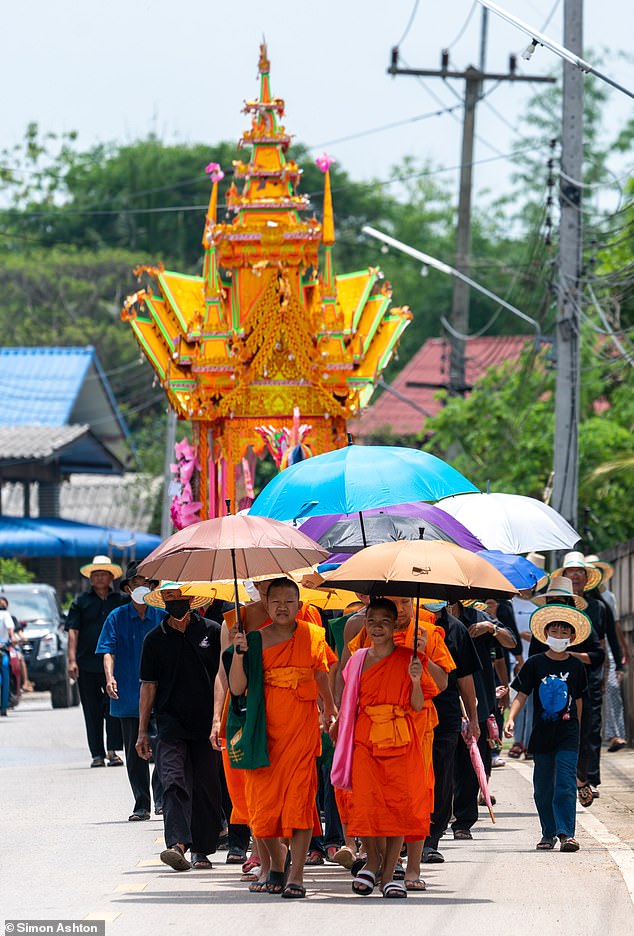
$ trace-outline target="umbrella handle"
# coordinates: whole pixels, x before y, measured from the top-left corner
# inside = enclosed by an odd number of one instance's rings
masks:
[[[420,586],[417,582],[416,604],[415,607],[415,624],[414,628],[413,649],[413,660],[417,657],[418,628],[419,623],[418,619],[420,604]]]
[[[235,555],[235,551],[233,548],[230,550],[231,554],[232,566],[234,582],[234,604],[238,629],[241,634],[244,630],[243,628],[238,597],[237,569]],[[240,654],[244,652],[236,647],[236,652]]]

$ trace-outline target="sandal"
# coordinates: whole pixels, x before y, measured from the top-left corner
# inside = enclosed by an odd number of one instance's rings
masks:
[[[584,783],[583,785],[579,786],[577,790],[579,803],[585,808],[591,806],[594,799],[593,793],[589,783]]]
[[[132,822],[145,821],[150,819],[150,812],[144,812],[142,813],[133,813],[128,817],[128,821]]]
[[[344,845],[336,851],[329,860],[349,870],[351,870],[356,857],[355,855],[349,847]]]
[[[267,878],[265,882],[265,887],[268,894],[282,894],[286,883],[286,871],[276,871],[270,870]]]
[[[472,840],[472,835],[469,829],[455,829],[453,832],[453,836],[454,840],[462,841],[463,840]]]
[[[406,886],[403,881],[390,881],[383,886],[383,898],[407,898],[407,891]]]
[[[242,867],[242,871],[245,875],[250,872],[255,868],[260,867],[261,862],[258,856],[253,856],[253,855],[243,863]]]
[[[107,762],[107,766],[123,766],[124,762],[118,754],[114,753],[108,755]]]
[[[308,855],[305,864],[308,866],[316,866],[324,864],[324,858],[320,851],[315,850],[311,850]]]
[[[306,897],[306,889],[304,886],[294,882],[288,882],[281,893],[281,898],[292,899],[300,899]]]
[[[425,881],[419,878],[411,879],[405,878],[404,881],[405,887],[407,891],[416,891],[421,892],[426,890],[426,885]]]
[[[369,896],[373,892],[376,881],[376,874],[366,869],[360,869],[352,883],[352,889],[354,893],[360,896]]]
[[[198,869],[211,870],[213,867],[212,863],[209,859],[206,854],[194,852],[191,857],[191,865],[193,869]]]
[[[525,747],[519,742],[515,742],[512,746],[508,752],[508,756],[514,759],[519,759],[525,751]]]
[[[358,875],[359,871],[363,869],[367,861],[367,855],[362,855],[355,859],[351,864],[349,869],[352,876],[354,878]]]
[[[246,853],[241,848],[233,847],[228,850],[225,861],[226,864],[239,864],[241,865],[246,862]]]
[[[242,882],[254,882],[259,881],[259,874],[255,871],[250,871],[241,875],[240,880]]]
[[[565,852],[575,852],[579,850],[579,844],[574,837],[570,837],[560,836],[561,840],[560,851]]]
[[[266,881],[262,880],[254,880],[249,886],[249,892],[254,893],[266,893]]]
[[[541,840],[537,843],[536,848],[538,850],[553,850],[556,843],[556,837],[551,837],[543,836]]]
[[[399,881],[405,880],[405,870],[403,866],[400,862],[397,862],[394,870],[393,879]]]

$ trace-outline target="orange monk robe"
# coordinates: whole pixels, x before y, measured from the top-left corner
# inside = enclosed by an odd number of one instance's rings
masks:
[[[289,640],[263,650],[264,688],[267,738],[270,766],[244,772],[246,796],[251,829],[255,838],[289,837],[295,829],[315,829],[315,804],[317,788],[316,758],[321,752],[321,736],[317,703],[318,689],[314,675],[316,671],[328,672],[325,636],[324,629],[298,620],[296,630]]]
[[[412,685],[408,670],[412,654],[406,647],[395,647],[392,653],[364,671],[360,679],[358,716],[355,727],[352,769],[352,788],[347,798],[347,834],[360,837],[379,836],[407,836],[415,840],[424,839],[429,833],[428,792],[420,781],[422,754],[419,734],[410,702]],[[438,688],[425,667],[420,681],[425,698],[438,694]]]
[[[230,695],[228,691],[225,698],[219,734],[222,743],[222,756],[225,778],[232,806],[230,821],[233,824],[249,825],[248,810],[245,789],[244,777],[245,771],[235,767],[230,761],[226,744],[226,724]],[[231,609],[223,615],[228,628],[232,627],[236,618],[235,609]],[[240,611],[243,627],[246,623],[246,608],[242,606]],[[271,623],[270,616],[257,629],[261,629]]]
[[[427,806],[430,817],[433,810],[433,794],[435,783],[433,767],[433,749],[434,729],[438,722],[438,715],[431,698],[426,697],[423,709],[419,712],[414,712],[413,716],[420,741],[423,761],[423,785],[427,794]],[[455,669],[455,663],[444,641],[444,630],[435,623],[435,614],[422,609],[419,612],[419,628],[424,627],[428,635],[425,653],[431,661],[448,673]],[[413,618],[406,629],[395,631],[393,638],[396,645],[413,649],[415,628]],[[362,647],[371,647],[371,641],[364,626],[358,634],[348,644],[351,654]],[[344,795],[342,805],[345,813],[347,810],[346,797]],[[407,835],[408,840],[417,840],[411,836]],[[339,805],[339,793],[336,801]]]
[[[226,694],[219,735],[221,740],[225,742],[222,746],[222,755],[225,778],[232,806],[230,822],[236,824],[250,825],[248,814],[248,808],[245,789],[245,771],[235,767],[230,761],[226,744],[226,723],[230,693]],[[305,620],[307,616],[311,624],[315,612],[319,619],[319,626],[323,627],[317,609],[310,605],[302,605],[297,616],[297,620]],[[232,627],[236,618],[235,609],[231,608],[223,616],[228,628]],[[326,643],[327,662],[329,667],[338,659]],[[313,818],[313,827],[316,835],[321,835],[321,830],[318,813]],[[240,611],[243,627],[246,623],[246,606],[241,606]],[[261,629],[269,625],[271,621],[269,616],[257,629]]]

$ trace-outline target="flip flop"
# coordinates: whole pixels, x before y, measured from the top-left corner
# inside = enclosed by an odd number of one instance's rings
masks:
[[[324,856],[319,852],[314,850],[309,853],[305,863],[308,866],[316,866],[324,864]]]
[[[281,894],[281,898],[292,899],[300,899],[306,897],[306,888],[302,885],[292,882],[286,884]]]
[[[255,868],[260,867],[261,863],[259,857],[255,856],[256,857],[252,856],[243,863],[242,867],[242,871],[245,875]]]
[[[266,893],[266,881],[260,880],[254,880],[249,886],[249,893]]]
[[[141,814],[137,813],[132,814],[128,817],[128,821],[132,822],[145,821],[151,818],[149,812],[145,812]]]
[[[407,891],[416,891],[421,892],[426,890],[426,885],[425,881],[419,878],[411,879],[405,878],[404,881],[405,887]]]
[[[176,871],[185,871],[190,870],[192,866],[178,845],[174,845],[165,849],[160,855],[160,860],[171,868]]]

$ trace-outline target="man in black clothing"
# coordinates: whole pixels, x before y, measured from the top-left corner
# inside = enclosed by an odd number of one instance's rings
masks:
[[[158,728],[157,765],[163,788],[163,813],[166,847],[160,857],[163,862],[178,871],[212,867],[207,856],[216,851],[222,820],[221,793],[218,759],[214,755],[210,740],[213,716],[213,688],[220,661],[220,624],[204,618],[195,611],[206,599],[183,597],[177,583],[167,583],[145,597],[146,603],[165,608],[169,616],[145,637],[140,666],[141,685],[139,731],[136,747],[139,756],[149,759],[151,753],[148,732],[150,713],[154,707]],[[191,848],[191,863],[184,855]]]
[[[487,719],[496,712],[496,683],[494,663],[500,660],[505,667],[502,647],[515,648],[515,637],[484,613],[458,603],[452,607],[452,612],[467,626],[482,668],[473,673],[477,700],[477,715],[480,731],[478,745],[487,777],[491,769],[491,749],[488,743]],[[459,744],[456,748],[454,764],[454,821],[451,826],[455,840],[472,840],[471,828],[478,819],[478,799],[479,785],[466,744]]]
[[[67,615],[68,645],[68,674],[71,679],[77,679],[89,747],[92,757],[91,767],[105,767],[107,753],[108,766],[121,766],[124,762],[116,752],[124,747],[119,719],[110,715],[109,698],[107,694],[102,655],[94,652],[106,618],[112,610],[129,601],[129,597],[113,591],[111,583],[122,575],[122,567],[110,561],[109,557],[97,555],[92,562],[80,568],[81,574],[90,580],[90,589],[76,596]],[[104,748],[104,722],[106,733],[106,744]]]
[[[431,818],[429,837],[425,840],[422,859],[424,863],[442,863],[444,859],[438,848],[440,840],[451,819],[454,793],[453,768],[456,749],[459,744],[466,748],[460,738],[462,713],[460,702],[462,698],[469,721],[469,732],[478,739],[480,734],[473,674],[482,668],[476,650],[465,625],[457,618],[447,612],[446,608],[436,609],[436,605],[427,605],[428,610],[436,610],[436,622],[445,632],[445,642],[457,667],[448,674],[448,684],[445,690],[433,699],[439,720],[434,730],[433,763],[435,781],[434,790],[434,806]]]

